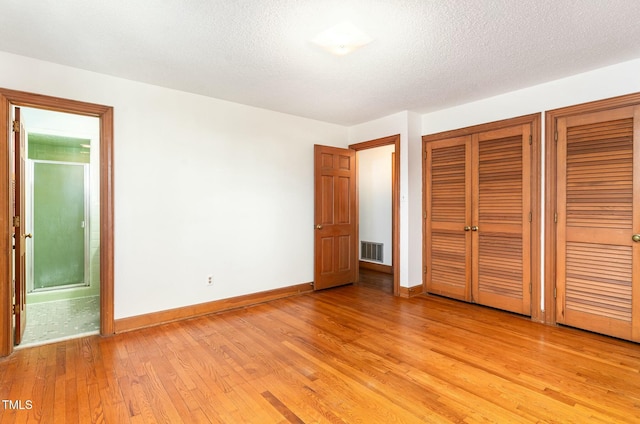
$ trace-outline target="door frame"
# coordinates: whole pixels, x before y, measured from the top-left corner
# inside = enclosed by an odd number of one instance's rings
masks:
[[[575,115],[605,111],[611,109],[640,105],[640,92],[606,99],[589,102],[551,110],[545,112],[545,140],[546,154],[545,161],[546,165],[545,200],[545,258],[545,306],[544,323],[556,325],[556,291],[557,227],[556,219],[557,207],[557,123],[558,119]],[[637,142],[634,136],[634,147]]]
[[[531,291],[530,295],[531,303],[531,321],[544,322],[545,318],[545,312],[541,306],[542,287],[541,276],[541,192],[541,113],[532,114],[516,117],[433,134],[423,135],[422,140],[423,163],[422,170],[422,184],[423,188],[422,209],[423,220],[422,231],[423,238],[422,245],[422,254],[423,264],[426,264],[426,248],[427,242],[426,219],[426,209],[427,193],[425,189],[427,185],[427,174],[425,164],[427,152],[427,142],[438,140],[471,135],[477,133],[491,131],[503,128],[527,124],[531,125],[531,137],[529,141],[532,149],[530,166],[531,174],[530,187],[531,225],[530,229],[531,239],[531,271],[530,275]],[[423,278],[423,291],[426,291],[427,278]],[[426,276],[426,268],[423,266],[423,276]]]
[[[390,145],[394,145],[394,157],[392,177],[392,257],[393,279],[393,288],[394,296],[400,296],[400,260],[399,239],[400,195],[400,134],[394,135],[349,145],[349,149],[353,149],[357,152],[363,150],[371,149]],[[356,235],[358,241],[359,239],[359,178],[356,176],[356,213],[358,217],[356,221]],[[356,172],[358,172],[358,159],[356,153]],[[359,271],[357,268],[356,276],[359,280]]]
[[[0,279],[0,357],[7,356],[12,353],[14,345],[12,291],[12,207],[10,203],[11,175],[11,159],[9,153],[11,130],[11,106],[30,107],[99,118],[100,124],[100,274],[101,281],[100,290],[100,334],[104,336],[114,334],[114,216],[113,117],[113,107],[1,88],[0,89],[0,194],[0,269],[4,271]]]

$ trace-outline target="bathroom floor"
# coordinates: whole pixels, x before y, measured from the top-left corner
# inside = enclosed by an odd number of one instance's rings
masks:
[[[100,312],[99,296],[86,297],[48,302],[27,304],[27,322],[23,340],[19,347],[24,347],[47,343],[92,334],[99,333]]]

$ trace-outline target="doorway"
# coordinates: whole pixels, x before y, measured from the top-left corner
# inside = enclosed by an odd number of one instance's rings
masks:
[[[25,147],[26,163],[25,182],[26,206],[24,225],[31,238],[26,245],[26,328],[19,346],[30,346],[99,332],[100,306],[100,269],[99,254],[100,248],[99,207],[100,203],[99,166],[99,118],[26,107],[20,107],[20,115],[26,139]]]
[[[357,151],[358,210],[359,214],[358,220],[359,274],[358,284],[392,294],[393,290],[392,220],[393,184],[394,145],[388,145],[369,149]]]
[[[399,184],[400,135],[396,135],[350,145],[349,148],[356,151],[358,198],[358,242],[359,256],[358,284],[373,288],[400,296],[399,275]]]
[[[97,163],[99,193],[99,218],[96,226],[99,230],[99,285],[100,335],[114,334],[113,299],[113,116],[113,108],[106,106],[5,89],[0,89],[0,138],[0,191],[11,195],[0,198],[0,269],[5,270],[5,275],[0,281],[0,356],[7,356],[13,351],[16,332],[16,321],[29,317],[20,315],[20,307],[14,307],[16,297],[23,298],[26,293],[22,293],[19,286],[13,282],[13,232],[21,239],[28,237],[25,224],[20,227],[20,216],[14,216],[13,199],[15,176],[12,171],[15,160],[9,155],[12,147],[15,126],[12,120],[12,111],[14,107],[27,107],[97,118],[99,123],[99,159]]]
[[[395,135],[352,145],[347,149],[318,145],[314,145],[314,219],[314,290],[322,290],[359,281],[359,265],[358,206],[356,164],[358,151],[371,149],[383,146],[393,145],[394,154],[392,158],[392,203],[391,254],[392,259],[393,295],[409,297],[409,290],[401,293],[399,285],[399,212],[400,135]]]

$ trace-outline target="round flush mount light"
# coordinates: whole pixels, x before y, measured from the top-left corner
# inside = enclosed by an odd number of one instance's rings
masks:
[[[369,36],[349,22],[345,21],[322,32],[311,40],[315,44],[319,46],[333,54],[340,55],[345,55],[373,41]]]

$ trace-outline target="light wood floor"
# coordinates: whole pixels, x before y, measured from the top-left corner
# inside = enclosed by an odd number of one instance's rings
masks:
[[[295,297],[243,309],[105,338],[97,336],[20,350],[0,362],[0,399],[33,403],[32,409],[14,410],[0,404],[0,422],[87,423],[200,422],[253,423],[379,423],[448,422],[483,423],[554,422],[567,423],[640,422],[640,345],[566,328],[547,327],[510,314],[436,297],[397,298],[371,288],[355,285]]]

